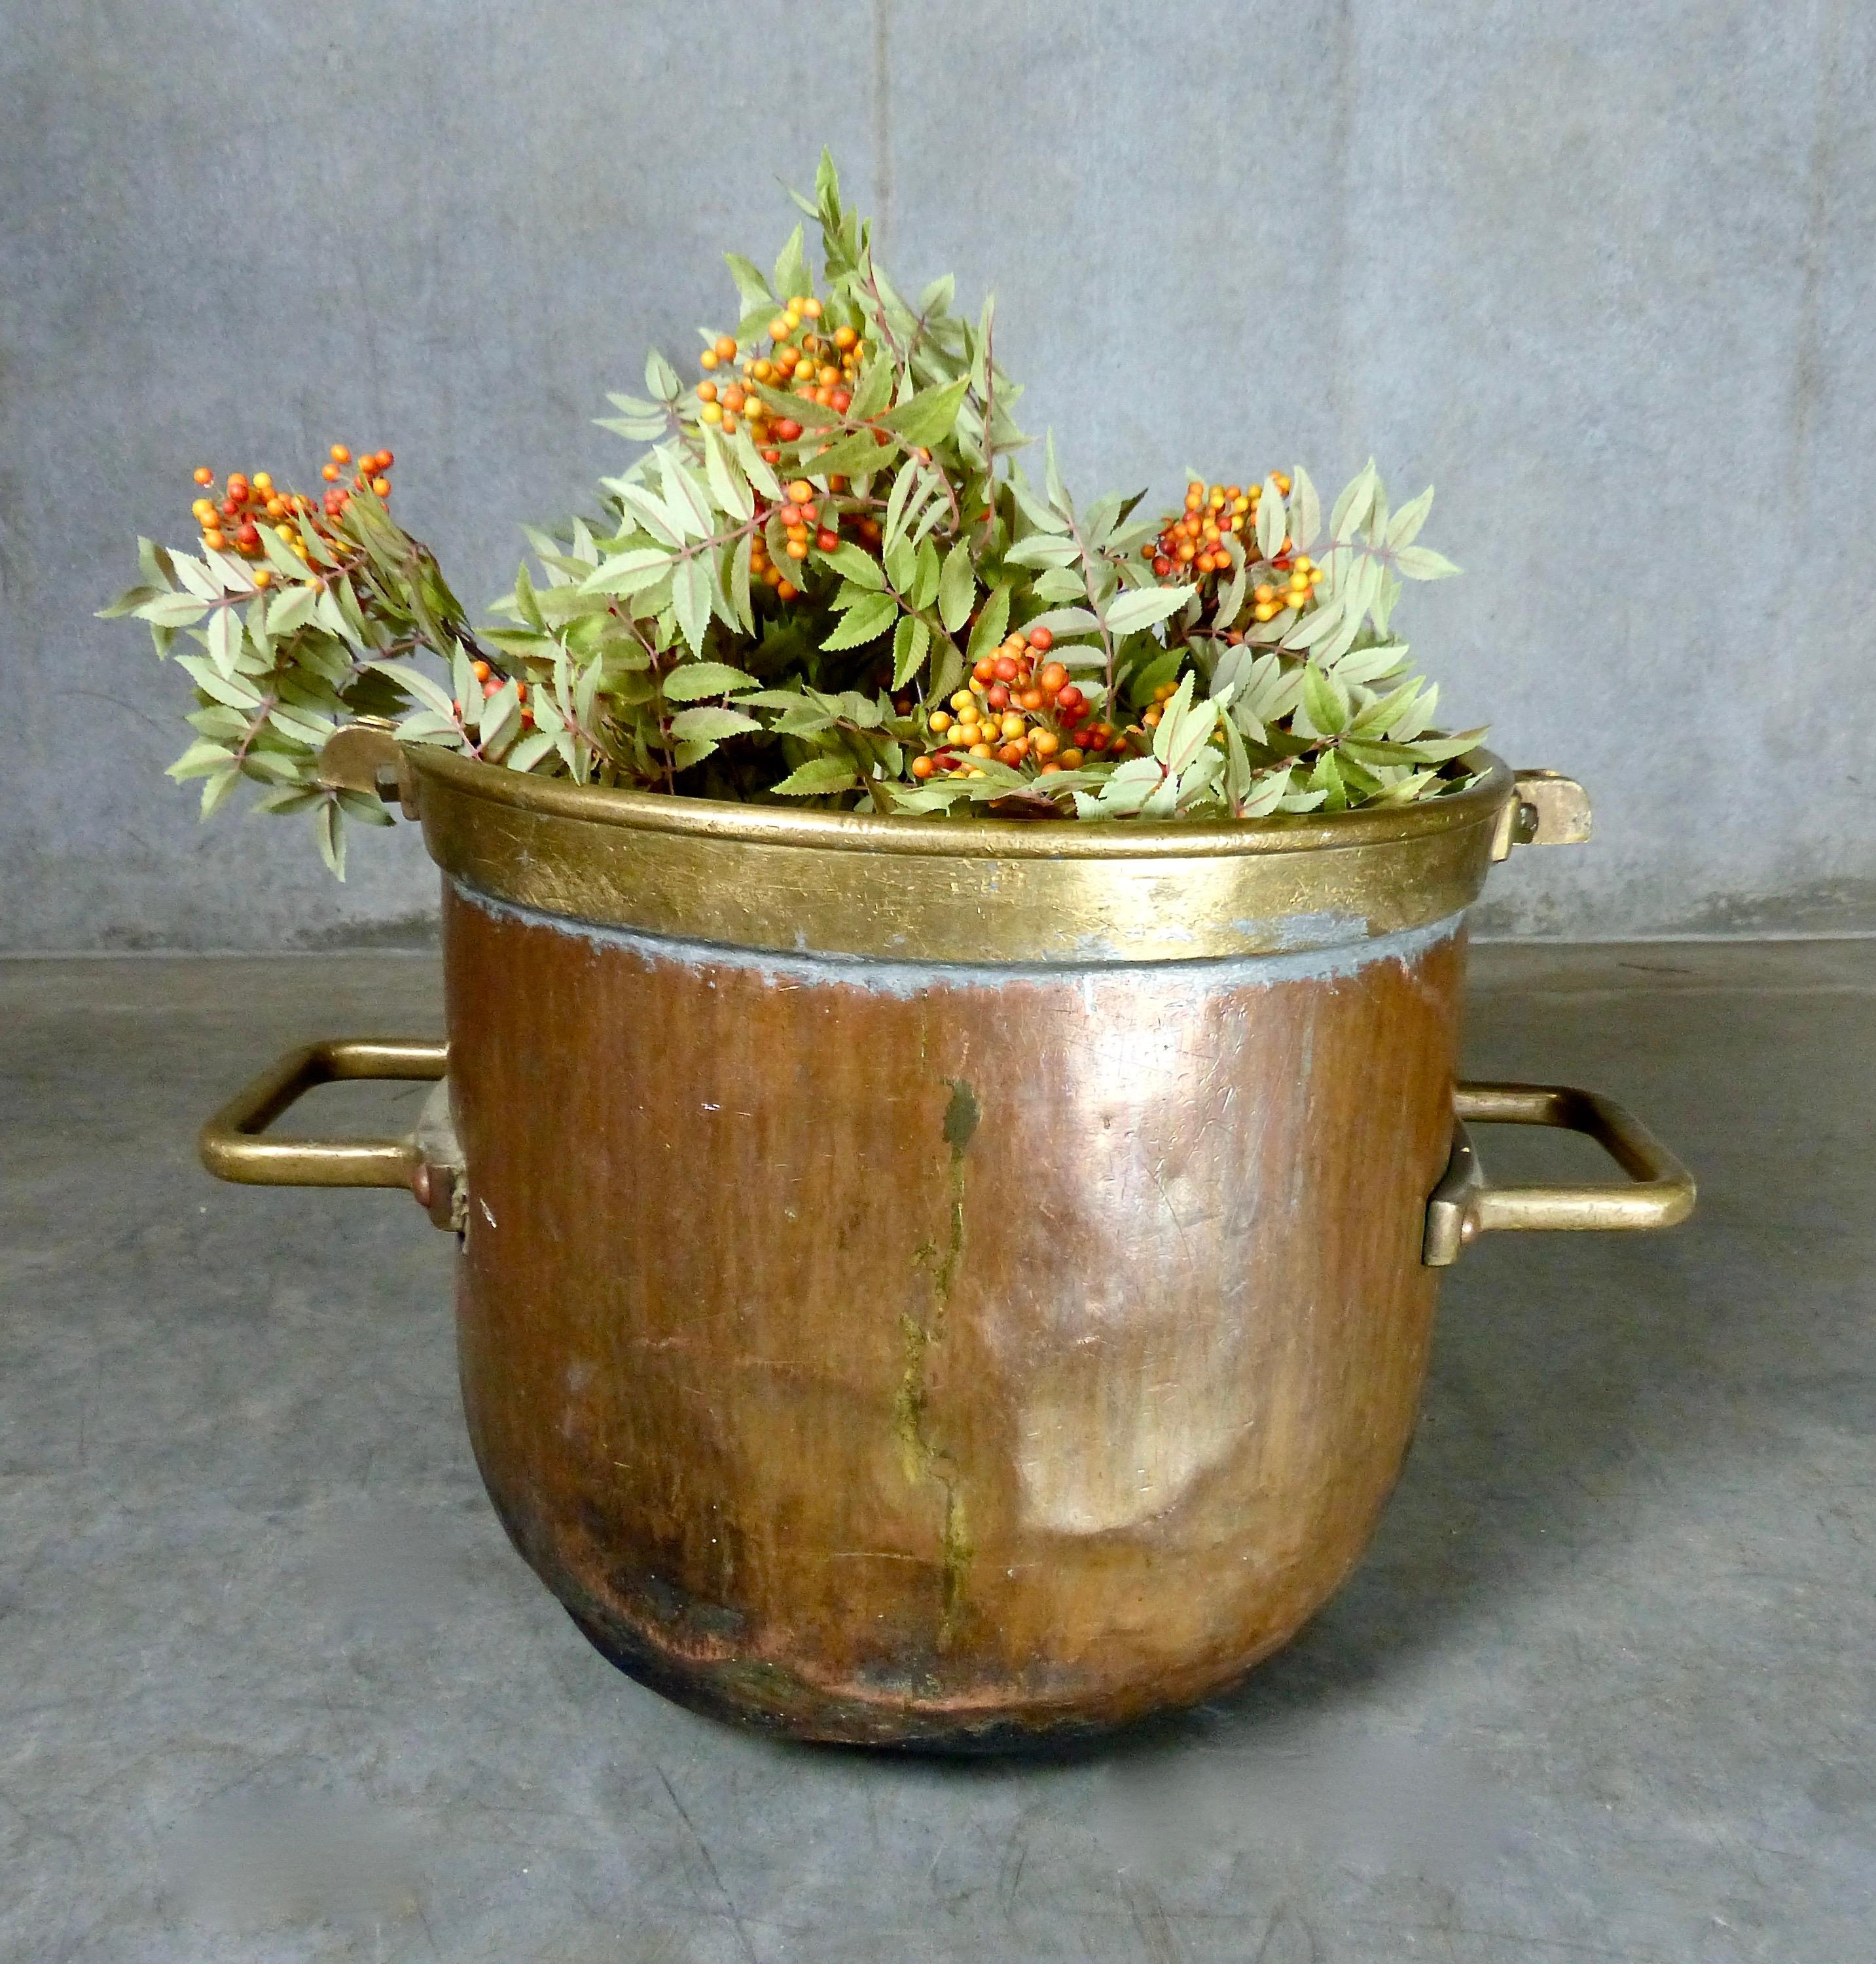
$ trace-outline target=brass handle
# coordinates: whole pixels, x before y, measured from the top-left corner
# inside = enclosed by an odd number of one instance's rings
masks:
[[[409,1188],[428,1205],[429,1158],[418,1131],[396,1138],[345,1140],[262,1137],[268,1128],[306,1092],[325,1082],[361,1080],[438,1080],[444,1076],[448,1050],[442,1041],[422,1039],[344,1038],[317,1041],[290,1053],[232,1099],[204,1125],[198,1140],[201,1159],[209,1171],[223,1179],[243,1183],[319,1186]]]
[[[1601,1095],[1569,1086],[1496,1083],[1462,1083],[1454,1086],[1454,1140],[1448,1167],[1429,1202],[1422,1255],[1427,1266],[1448,1266],[1479,1234],[1492,1231],[1547,1229],[1579,1231],[1662,1228],[1682,1222],[1692,1212],[1697,1190],[1692,1174],[1631,1114]],[[1631,1178],[1627,1183],[1591,1183],[1546,1187],[1494,1187],[1486,1183],[1465,1121],[1558,1126],[1595,1139]]]

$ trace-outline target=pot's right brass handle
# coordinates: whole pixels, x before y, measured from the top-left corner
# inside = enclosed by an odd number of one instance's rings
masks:
[[[1653,1229],[1672,1226],[1688,1218],[1697,1192],[1692,1175],[1631,1113],[1600,1095],[1569,1086],[1498,1083],[1462,1083],[1454,1087],[1454,1140],[1448,1167],[1428,1204],[1423,1252],[1426,1266],[1448,1266],[1479,1234],[1492,1231]],[[1495,1187],[1486,1183],[1467,1126],[1466,1121],[1547,1125],[1576,1131],[1595,1140],[1631,1177],[1627,1183],[1596,1183],[1544,1187]]]
[[[265,1137],[267,1128],[307,1092],[323,1083],[361,1080],[438,1080],[444,1077],[448,1052],[444,1042],[418,1039],[338,1038],[310,1044],[290,1053],[229,1100],[201,1129],[198,1146],[204,1166],[220,1179],[243,1183],[326,1186],[407,1187],[431,1206],[437,1155],[427,1148],[425,1125],[401,1138],[358,1139]]]

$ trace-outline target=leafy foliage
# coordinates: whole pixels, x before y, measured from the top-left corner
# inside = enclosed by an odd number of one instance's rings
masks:
[[[694,387],[654,350],[641,396],[617,395],[604,425],[643,448],[621,473],[601,480],[595,512],[541,534],[489,627],[473,631],[429,552],[391,518],[386,451],[318,502],[237,475],[194,508],[205,538],[200,557],[140,542],[143,581],[104,611],[142,618],[195,685],[194,739],[171,775],[202,779],[205,816],[249,778],[266,810],[311,811],[329,863],[343,872],[343,819],[383,820],[375,800],[320,781],[319,747],[346,720],[389,718],[406,743],[441,745],[507,768],[639,790],[909,815],[983,812],[1095,820],[1241,819],[1422,798],[1468,781],[1463,759],[1483,733],[1435,731],[1435,691],[1415,674],[1390,624],[1403,583],[1457,570],[1416,541],[1432,492],[1393,512],[1372,463],[1342,493],[1325,527],[1315,489],[1300,467],[1243,489],[1193,480],[1182,513],[1143,521],[1134,496],[1073,501],[1046,445],[1040,486],[1012,462],[1030,441],[1012,419],[1021,390],[995,361],[993,306],[961,316],[948,276],[909,300],[888,279],[825,156],[805,211],[819,236],[825,275],[816,293],[798,225],[770,271],[730,255],[741,310],[734,334],[707,331]]]

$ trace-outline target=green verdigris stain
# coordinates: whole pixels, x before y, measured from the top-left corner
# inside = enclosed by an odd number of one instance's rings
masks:
[[[971,1552],[956,1465],[931,1436],[926,1421],[928,1398],[925,1373],[930,1347],[942,1337],[945,1316],[964,1253],[965,1160],[982,1117],[980,1103],[968,1081],[949,1080],[951,1093],[943,1120],[942,1136],[949,1152],[948,1224],[942,1247],[935,1239],[921,1242],[913,1256],[913,1272],[928,1275],[933,1304],[928,1322],[909,1314],[901,1317],[906,1361],[894,1406],[894,1428],[900,1445],[902,1465],[909,1481],[935,1479],[944,1494],[944,1514],[941,1539],[943,1606],[938,1638],[940,1648],[947,1645],[959,1607]]]

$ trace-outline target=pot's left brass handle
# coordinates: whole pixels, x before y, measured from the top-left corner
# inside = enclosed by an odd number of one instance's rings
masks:
[[[1547,1229],[1579,1231],[1662,1228],[1682,1222],[1692,1212],[1697,1191],[1692,1174],[1631,1113],[1601,1095],[1569,1086],[1463,1083],[1454,1088],[1454,1140],[1448,1167],[1429,1202],[1422,1255],[1427,1266],[1448,1266],[1480,1234],[1493,1231]],[[1595,1139],[1631,1177],[1626,1183],[1585,1183],[1547,1187],[1495,1187],[1486,1183],[1467,1127],[1466,1121],[1547,1125],[1575,1131]]]
[[[330,1081],[361,1080],[437,1080],[444,1075],[448,1051],[442,1041],[418,1039],[342,1038],[313,1043],[290,1053],[229,1101],[202,1128],[198,1144],[207,1170],[223,1179],[245,1183],[322,1186],[409,1188],[428,1203],[428,1157],[417,1132],[394,1138],[339,1139],[263,1136],[269,1126],[309,1090]]]

